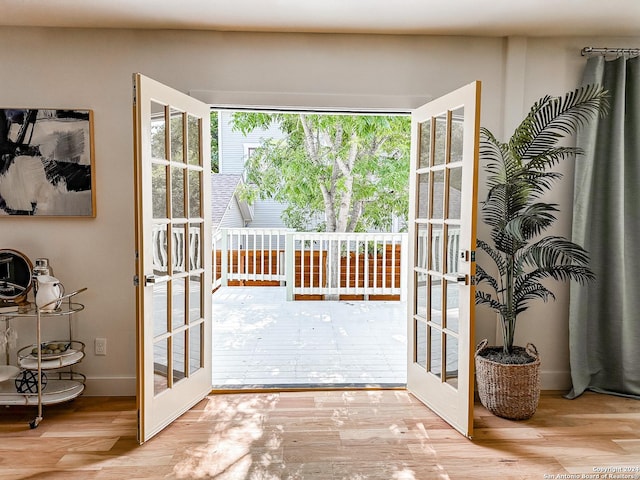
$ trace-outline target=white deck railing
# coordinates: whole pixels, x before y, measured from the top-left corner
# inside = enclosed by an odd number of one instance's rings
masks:
[[[287,298],[292,301],[296,295],[361,295],[365,298],[370,295],[398,295],[405,299],[404,278],[406,255],[406,234],[394,233],[329,233],[297,232],[287,229],[262,229],[239,228],[218,230],[213,239],[214,288],[228,285],[230,281],[275,281],[287,286]]]
[[[286,262],[287,280],[287,299],[293,299],[297,295],[362,295],[365,299],[371,295],[400,295],[403,300],[405,296],[404,265],[406,258],[406,234],[398,233],[328,233],[296,232],[287,236]]]
[[[244,281],[279,281],[284,283],[286,279],[284,264],[285,236],[293,231],[289,229],[266,229],[235,228],[231,229],[219,229],[213,237],[213,258],[214,288],[221,286],[227,286],[229,281],[235,280]]]

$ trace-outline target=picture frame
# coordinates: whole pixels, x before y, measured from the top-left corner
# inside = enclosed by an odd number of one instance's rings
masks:
[[[0,217],[96,217],[93,127],[93,111],[88,109],[52,109],[0,108]]]

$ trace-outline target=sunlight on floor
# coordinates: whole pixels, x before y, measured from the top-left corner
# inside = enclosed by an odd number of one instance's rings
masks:
[[[176,478],[185,479],[213,478],[220,480],[332,479],[357,480],[363,479],[419,480],[416,471],[393,453],[393,445],[405,441],[409,436],[426,448],[429,437],[426,430],[411,432],[405,422],[395,419],[395,404],[406,406],[416,402],[406,391],[345,391],[314,394],[298,393],[245,395],[245,394],[209,396],[197,419],[185,420],[184,429],[189,429],[189,437],[204,439],[195,446],[184,450],[173,471]],[[373,448],[361,450],[362,460],[356,460],[356,472],[348,461],[353,451],[350,446],[369,445]],[[432,465],[433,478],[449,478],[444,471],[438,472],[438,466]],[[381,471],[381,461],[389,454],[388,463]],[[423,451],[421,455],[433,456],[430,452]],[[379,425],[371,423],[374,417]],[[420,405],[419,412],[426,411]]]

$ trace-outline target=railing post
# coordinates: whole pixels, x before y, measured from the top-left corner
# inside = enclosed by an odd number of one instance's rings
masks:
[[[221,233],[221,286],[226,287],[228,286],[228,271],[229,267],[228,248],[228,232],[226,228],[222,228]]]
[[[294,232],[287,232],[285,235],[285,266],[286,298],[287,301],[294,301],[295,268],[295,251]]]
[[[408,275],[409,271],[408,269],[410,265],[408,255],[408,234],[404,233],[401,237],[400,280],[401,290],[400,297],[400,301],[407,301],[408,289]]]
[[[365,235],[364,248],[363,257],[364,261],[364,265],[363,267],[364,271],[363,294],[365,299],[368,300],[369,290],[369,236]]]

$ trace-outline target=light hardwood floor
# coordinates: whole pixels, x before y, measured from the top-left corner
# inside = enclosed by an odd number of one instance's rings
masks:
[[[537,414],[528,421],[514,422],[495,417],[476,404],[474,440],[466,440],[404,390],[379,391],[332,391],[211,395],[146,444],[138,447],[135,437],[135,399],[82,397],[70,403],[45,408],[45,418],[37,429],[30,430],[27,424],[36,413],[33,407],[0,408],[0,479],[160,479],[164,478],[246,480],[298,479],[347,480],[511,479],[588,478],[600,468],[629,467],[631,478],[640,478],[640,402],[631,399],[587,393],[573,402],[556,394],[543,394]],[[625,478],[600,474],[600,478]]]

